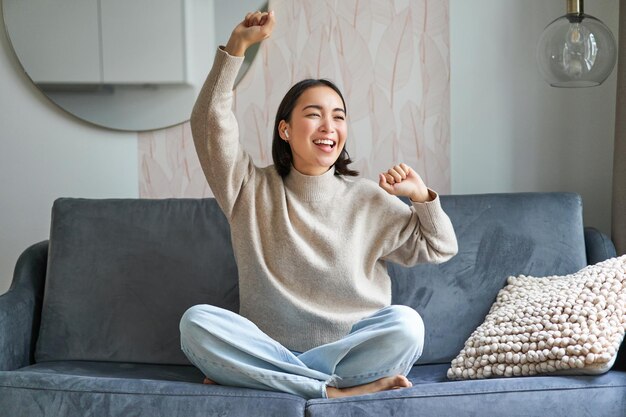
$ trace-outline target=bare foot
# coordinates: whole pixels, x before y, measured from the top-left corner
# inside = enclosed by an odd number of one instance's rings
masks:
[[[397,376],[385,377],[367,384],[352,387],[342,388],[338,388],[327,386],[327,394],[328,398],[338,398],[366,394],[395,389],[412,387],[412,383],[403,375],[395,375]]]
[[[215,384],[215,385],[217,384],[213,381],[205,377],[203,381],[203,384]]]

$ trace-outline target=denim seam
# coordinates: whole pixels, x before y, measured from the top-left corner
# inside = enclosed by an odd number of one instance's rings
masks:
[[[292,374],[290,374],[294,377],[284,376],[286,377],[276,376],[268,376],[261,373],[257,374],[242,371],[241,369],[209,360],[205,360],[205,361],[215,366],[236,371],[237,372],[253,378],[257,378],[271,380],[289,381],[296,382],[305,382],[314,381],[323,382],[319,380],[311,377]]]
[[[207,359],[202,360],[214,366],[229,369],[253,378],[258,378],[274,380],[297,381],[303,379],[324,382],[315,378],[293,374],[293,378],[287,377],[266,376],[263,374],[255,374],[247,372],[243,372],[241,369]],[[413,362],[404,362],[395,367],[366,374],[351,376],[339,376],[333,375],[328,381],[334,380],[361,379],[365,377],[370,377],[387,374],[393,370],[401,368],[406,368],[407,364]],[[198,358],[192,353],[190,354],[195,358]],[[286,370],[285,373],[289,373]]]
[[[311,377],[302,376],[293,374],[293,377],[268,376],[261,374],[255,374],[248,372],[242,371],[241,368],[232,367],[232,366],[210,360],[211,359],[202,359],[202,361],[212,365],[218,367],[235,371],[236,373],[240,373],[252,378],[258,378],[268,380],[272,380],[287,381],[304,383],[306,382],[314,381],[323,382],[319,380]],[[184,352],[190,356],[192,356],[196,361],[200,361],[197,357],[193,352],[187,352],[186,349],[183,349]]]
[[[341,378],[342,380],[351,379],[358,379],[366,377],[378,376],[379,375],[388,374],[390,371],[403,368],[406,369],[409,364],[413,365],[414,361],[408,361],[410,362],[405,362],[401,363],[396,366],[395,367],[366,374],[362,374],[353,376],[342,376]]]

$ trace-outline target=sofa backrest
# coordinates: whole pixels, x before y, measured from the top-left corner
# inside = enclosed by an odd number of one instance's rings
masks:
[[[178,323],[184,311],[194,304],[211,304],[238,311],[237,271],[232,251],[228,224],[214,199],[113,200],[58,199],[53,206],[48,265],[40,331],[36,352],[36,361],[81,360],[171,364],[188,364],[180,349]],[[426,328],[426,345],[420,363],[447,362],[456,355],[469,335],[480,323],[509,275],[542,275],[571,273],[581,268],[586,264],[580,196],[563,193],[442,196],[442,204],[454,224],[459,244],[459,254],[451,260],[441,265],[421,265],[409,268],[388,264],[392,278],[394,303],[413,306],[423,317]]]
[[[509,276],[522,274],[540,277],[572,273],[584,267],[586,260],[581,197],[571,193],[513,193],[499,194],[442,196],[442,206],[452,220],[459,245],[459,253],[448,262],[438,265],[418,265],[409,269],[391,264],[387,267],[392,278],[393,303],[410,305],[421,314],[426,328],[424,353],[417,363],[445,363],[456,357],[468,337],[483,321],[500,289],[504,287]]]
[[[131,199],[93,200],[64,198],[56,201],[53,206],[47,271],[40,332],[35,355],[36,362],[58,360],[81,360],[176,364],[189,364],[180,348],[178,324],[183,312],[192,305],[207,303],[237,311],[239,307],[236,264],[233,257],[228,223],[214,199],[169,199],[161,200]]]

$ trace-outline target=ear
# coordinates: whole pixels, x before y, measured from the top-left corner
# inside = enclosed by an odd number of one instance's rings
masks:
[[[282,139],[286,141],[289,139],[286,133],[286,130],[288,130],[289,126],[287,122],[284,120],[279,121],[278,130],[279,135]]]

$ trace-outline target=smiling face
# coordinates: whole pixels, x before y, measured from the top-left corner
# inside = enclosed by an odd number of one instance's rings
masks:
[[[294,107],[289,122],[281,121],[279,127],[279,133],[282,139],[287,139],[292,151],[294,168],[304,175],[320,175],[327,171],[336,161],[344,147],[347,134],[347,128],[345,111],[341,97],[331,88],[326,86],[315,86],[308,89],[301,94]]]

